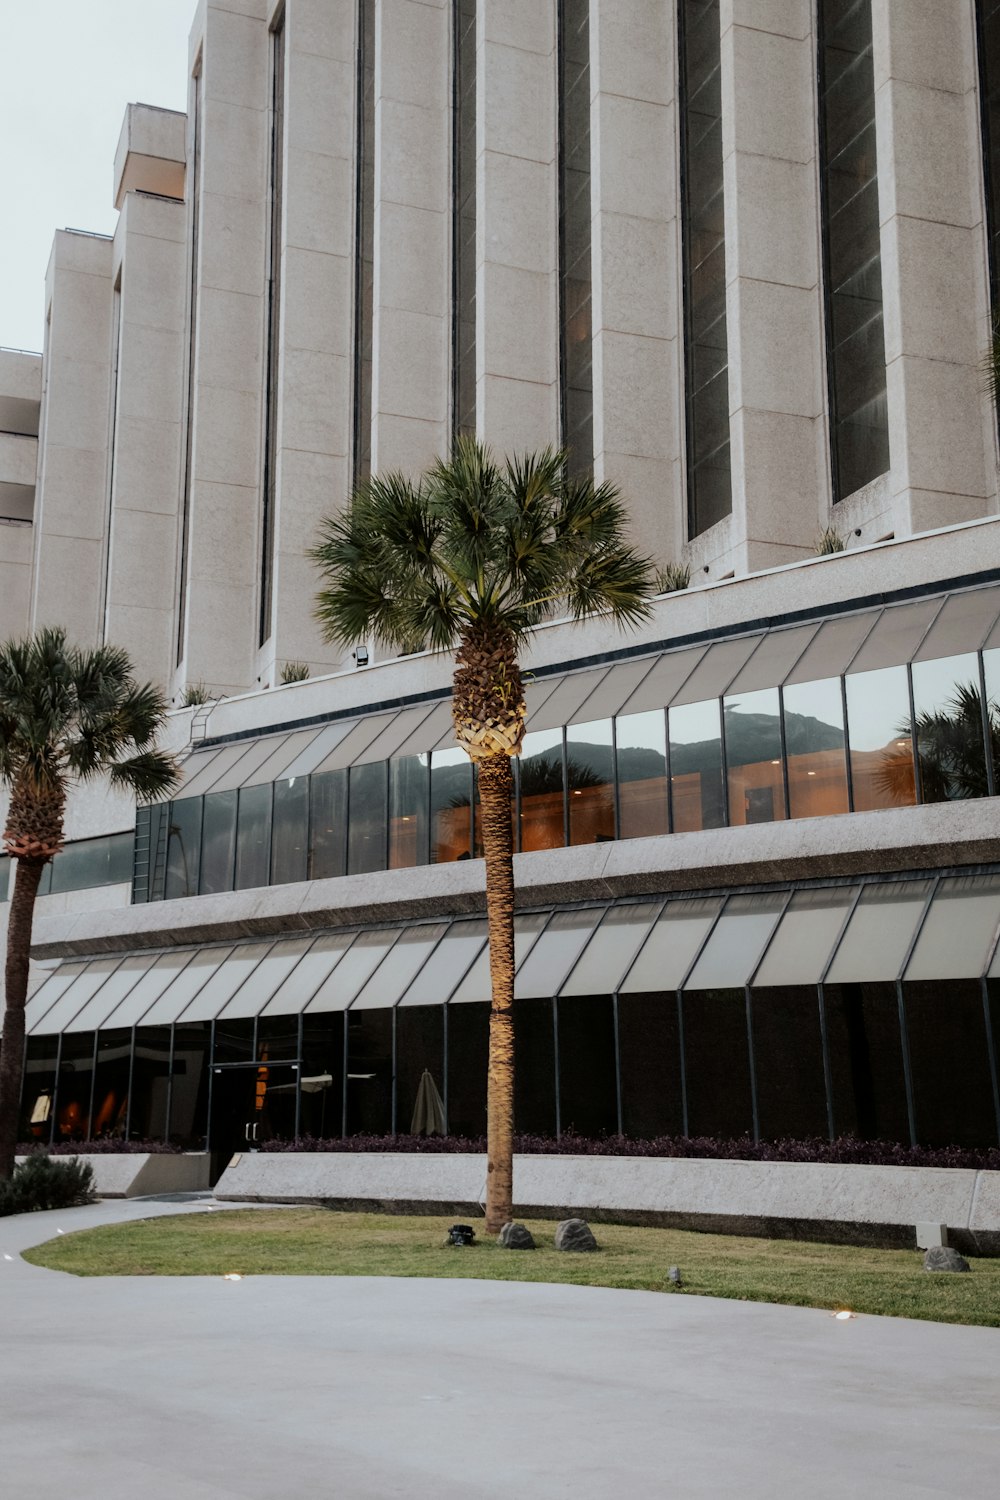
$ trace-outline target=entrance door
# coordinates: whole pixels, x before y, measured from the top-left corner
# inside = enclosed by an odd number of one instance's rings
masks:
[[[269,1140],[293,1140],[295,1133],[296,1101],[298,1085],[298,1064],[288,1062],[276,1063],[258,1063],[213,1065],[212,1071],[212,1096],[210,1130],[210,1146],[213,1182],[217,1179],[234,1153],[257,1150]]]

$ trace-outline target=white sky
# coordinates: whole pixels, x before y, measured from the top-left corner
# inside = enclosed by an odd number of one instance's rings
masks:
[[[41,351],[44,314],[44,278],[55,229],[69,227],[111,233],[118,217],[112,202],[114,155],[126,105],[137,101],[179,110],[186,109],[187,40],[197,0],[0,0],[2,25],[0,95],[0,345]]]

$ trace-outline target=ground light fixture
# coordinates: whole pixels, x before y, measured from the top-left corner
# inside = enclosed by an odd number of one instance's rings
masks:
[[[223,1279],[232,1282],[237,1282],[243,1280],[242,1273],[224,1273],[222,1280]]]
[[[856,1318],[856,1313],[846,1309],[841,1309],[830,1314],[835,1320],[842,1321],[852,1320]]]

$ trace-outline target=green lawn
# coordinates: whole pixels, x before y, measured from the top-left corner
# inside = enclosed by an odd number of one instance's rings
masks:
[[[593,1226],[601,1249],[591,1254],[564,1254],[553,1249],[554,1222],[530,1221],[539,1248],[532,1252],[503,1251],[487,1237],[465,1250],[444,1245],[449,1219],[366,1215],[306,1208],[171,1216],[63,1235],[25,1254],[30,1263],[83,1276],[264,1274],[452,1277],[579,1284],[771,1302],[1000,1327],[1000,1259],[973,1259],[971,1275],[926,1274],[920,1253],[719,1236],[671,1230],[604,1225]],[[670,1265],[681,1267],[684,1289],[672,1288],[667,1276]]]

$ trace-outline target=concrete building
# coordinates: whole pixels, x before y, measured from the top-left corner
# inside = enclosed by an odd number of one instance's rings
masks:
[[[428,656],[353,662],[324,645],[311,611],[318,580],[306,550],[368,472],[424,469],[464,430],[508,451],[565,443],[575,468],[621,486],[641,546],[692,575],[631,638],[555,620],[537,631],[517,811],[522,938],[520,1126],[536,1131],[779,1135],[845,1133],[977,1146],[997,1140],[1000,706],[997,413],[980,371],[996,308],[1000,199],[1000,5],[983,0],[391,0],[202,0],[192,25],[188,114],[130,105],[114,162],[115,236],[58,232],[49,266],[44,354],[0,353],[0,635],[61,622],[80,643],[115,640],[171,697],[186,783],[167,810],[80,795],[39,912],[25,1108],[33,1133],[168,1135],[222,1154],[265,1133],[406,1129],[425,1066],[443,1090],[453,1130],[482,1128],[486,989],[472,770],[449,741],[449,662]],[[300,662],[310,679],[282,687],[282,669]],[[847,550],[815,555],[828,527]],[[182,707],[196,684],[210,701]]]

